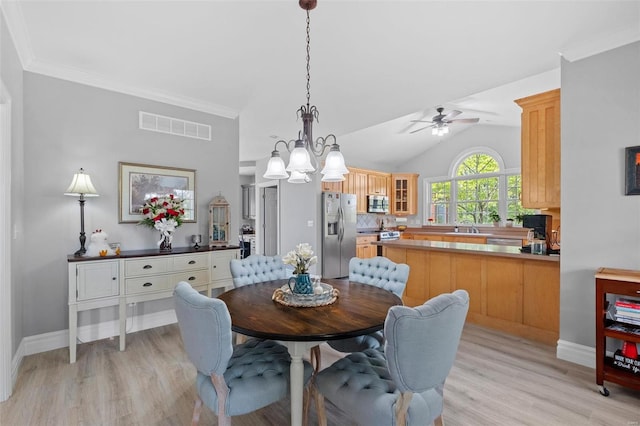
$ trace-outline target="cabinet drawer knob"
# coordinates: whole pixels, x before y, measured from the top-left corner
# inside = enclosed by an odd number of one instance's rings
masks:
[[[112,277],[112,280],[116,280],[118,278],[116,277]]]
[[[213,266],[214,270],[217,266],[215,265]]]
[[[150,265],[146,265],[142,268],[145,269],[150,269],[153,267]]]
[[[197,278],[193,276],[192,276],[188,278],[188,281],[193,281]]]
[[[151,282],[147,282],[143,284],[143,287],[147,287],[152,286],[152,283]]]
[[[196,261],[194,260],[192,260],[187,263],[191,265],[192,265],[196,263]]]

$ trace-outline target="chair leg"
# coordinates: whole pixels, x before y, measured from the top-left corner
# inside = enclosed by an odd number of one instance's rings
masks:
[[[319,345],[315,345],[317,346],[312,347],[310,351],[310,361],[314,371],[314,375],[318,373],[320,371],[321,359],[321,351]]]
[[[314,389],[312,384],[313,378],[304,388],[303,401],[303,426],[308,426],[309,422],[309,415],[310,403]]]
[[[226,403],[229,393],[229,389],[225,381],[223,376],[219,375],[211,374],[211,380],[217,393],[218,401],[218,411],[217,415],[218,419],[218,426],[231,426],[231,419],[226,413],[225,409]]]
[[[444,426],[444,419],[442,413],[441,415],[437,417],[434,421],[434,425],[437,426]]]
[[[192,423],[191,421],[192,426],[196,426],[198,425],[202,407],[202,399],[198,396],[195,402],[192,417]]]
[[[247,341],[247,336],[242,334],[236,333],[236,345],[237,345],[241,344]]]
[[[406,416],[413,394],[412,392],[402,392],[398,398],[396,405],[396,426],[402,426],[406,425]]]
[[[313,393],[315,397],[316,408],[318,421],[318,426],[327,426],[327,421],[324,400],[324,396],[320,393],[314,382]]]

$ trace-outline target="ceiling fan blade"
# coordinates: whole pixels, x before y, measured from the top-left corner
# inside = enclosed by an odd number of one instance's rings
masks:
[[[427,126],[419,129],[414,130],[408,133],[412,134],[435,126],[432,125],[431,126]]]
[[[449,121],[450,119],[455,117],[461,114],[463,112],[456,110],[452,110],[441,119]]]
[[[477,123],[479,120],[479,118],[463,118],[461,119],[455,119],[448,122],[452,123]]]
[[[410,122],[419,123],[417,122],[424,123],[432,123],[432,121],[426,120],[410,120]]]

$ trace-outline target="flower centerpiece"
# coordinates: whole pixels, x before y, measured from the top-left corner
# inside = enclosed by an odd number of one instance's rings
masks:
[[[182,224],[184,216],[183,200],[174,196],[172,193],[168,195],[153,197],[146,200],[141,210],[142,214],[146,217],[138,223],[160,231],[160,240],[157,242],[161,250],[171,250],[171,246],[174,230]]]
[[[294,267],[295,281],[295,285],[292,289],[290,283],[289,286],[293,293],[306,294],[313,294],[313,289],[308,271],[309,267],[317,263],[317,256],[315,256],[311,245],[307,243],[301,243],[296,246],[295,250],[288,252],[287,255],[283,257],[283,263]]]

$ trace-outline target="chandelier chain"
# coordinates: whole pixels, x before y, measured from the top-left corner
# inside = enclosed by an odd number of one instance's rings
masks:
[[[307,109],[309,109],[310,101],[310,14],[307,8],[306,31],[306,70],[307,72],[306,77],[307,83],[306,82],[307,95],[306,93],[307,101]]]

